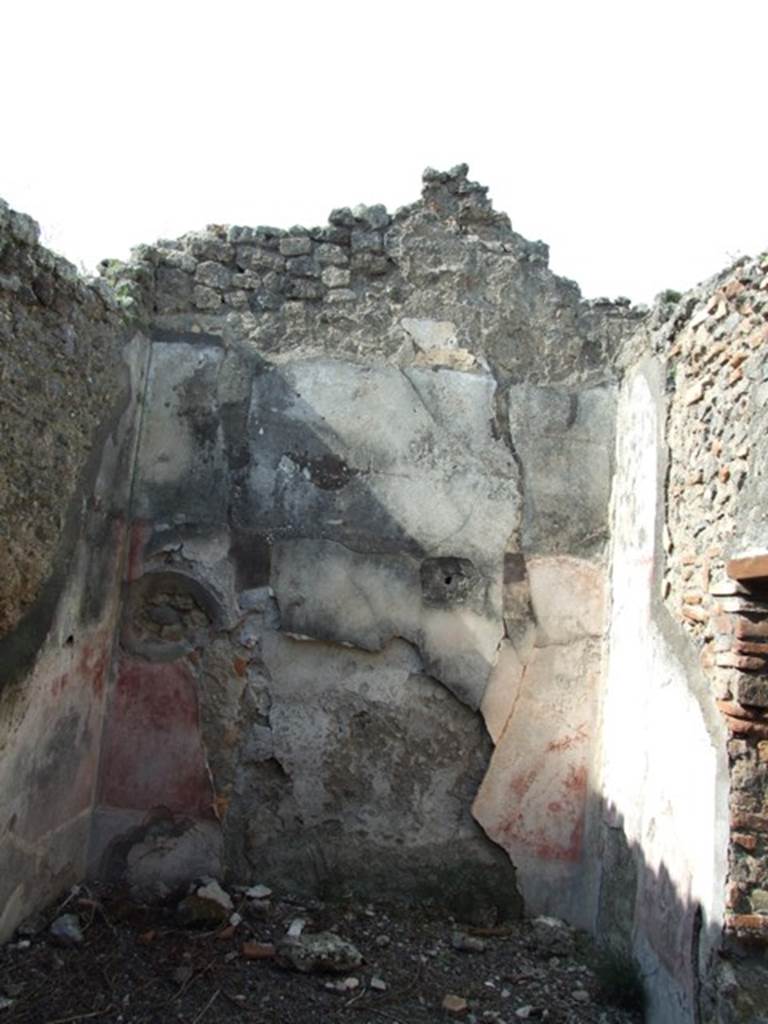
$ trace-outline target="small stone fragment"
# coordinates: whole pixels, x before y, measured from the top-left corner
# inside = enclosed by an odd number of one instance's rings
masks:
[[[223,924],[227,924],[234,908],[230,897],[214,879],[184,898],[177,907],[177,915],[181,923],[187,927],[208,927],[213,928]]]
[[[486,943],[481,939],[474,936],[471,936],[459,931],[454,931],[452,937],[452,946],[455,950],[465,952],[484,952],[486,948]]]
[[[252,960],[261,960],[274,958],[275,952],[274,944],[255,941],[248,941],[243,944],[241,949],[242,955],[245,959]]]
[[[354,945],[331,931],[318,933],[303,933],[298,939],[288,935],[277,945],[276,960],[282,966],[305,973],[315,971],[325,971],[343,973],[360,966],[363,961],[362,955]]]
[[[290,938],[299,938],[303,931],[306,923],[303,918],[294,918],[292,921],[287,931],[287,936]]]
[[[257,884],[247,889],[245,895],[250,899],[264,900],[269,898],[272,894],[272,889],[264,885]]]
[[[18,935],[22,937],[33,937],[38,935],[44,931],[46,927],[46,921],[42,914],[34,914],[24,920],[16,929]]]
[[[370,985],[371,989],[378,991],[386,991],[388,986],[384,980],[377,976],[373,976],[370,981]]]
[[[256,917],[264,918],[268,917],[272,908],[272,904],[270,900],[251,900],[248,906],[249,911]]]
[[[573,951],[574,943],[574,932],[565,922],[556,918],[541,916],[533,920],[533,934],[536,945],[544,952],[550,955],[568,955]]]
[[[336,992],[342,994],[352,991],[359,987],[360,982],[358,978],[351,976],[338,981],[327,981],[324,986],[327,990]]]
[[[75,914],[64,914],[59,917],[51,924],[50,933],[54,940],[59,944],[64,946],[68,946],[80,944],[84,941],[84,937],[80,927],[79,920]]]
[[[460,1016],[466,1013],[468,1009],[468,1004],[467,1000],[454,994],[447,994],[444,998],[442,1004],[442,1008],[448,1013],[455,1016]]]

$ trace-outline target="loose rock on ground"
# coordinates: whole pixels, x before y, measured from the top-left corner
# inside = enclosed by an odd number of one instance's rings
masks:
[[[563,924],[514,921],[492,928],[473,928],[427,906],[303,901],[288,894],[274,893],[265,912],[263,899],[250,899],[248,890],[217,886],[221,910],[230,898],[233,908],[219,926],[182,927],[177,902],[152,906],[134,902],[125,891],[95,887],[68,897],[65,916],[60,902],[43,915],[44,930],[21,929],[16,938],[0,949],[0,1024],[44,1024],[81,1017],[109,1024],[165,1024],[177,1021],[200,1024],[258,1021],[262,1024],[374,1024],[385,1019],[400,1024],[440,1024],[452,1018],[475,1024],[511,1024],[526,1019],[562,1024],[635,1024],[641,1017],[602,1003],[589,942]],[[64,915],[82,935],[80,944],[61,945],[49,928]],[[554,933],[558,955],[552,954]]]

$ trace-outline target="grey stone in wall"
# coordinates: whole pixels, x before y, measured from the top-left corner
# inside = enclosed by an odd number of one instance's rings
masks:
[[[608,539],[608,515],[613,469],[616,407],[616,387],[610,383],[596,387],[574,390],[528,385],[513,385],[508,389],[509,425],[512,443],[524,469],[524,516],[522,534],[523,549],[529,554],[569,553],[591,555],[600,551]]]

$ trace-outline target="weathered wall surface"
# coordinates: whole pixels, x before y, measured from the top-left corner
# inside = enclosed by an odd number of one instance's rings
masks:
[[[768,567],[742,580],[736,557],[768,553],[764,432],[768,367],[768,259],[764,257],[741,261],[712,282],[685,297],[657,335],[668,365],[669,408],[667,431],[670,457],[668,481],[663,594],[667,610],[687,637],[708,682],[709,703],[717,704],[727,736],[729,792],[727,879],[724,922],[730,959],[722,962],[718,984],[723,1020],[750,1020],[765,1002],[768,983],[755,958],[744,954],[762,946],[768,936],[766,855],[768,791],[764,745],[768,732]]]
[[[727,778],[724,731],[696,657],[663,605],[660,592],[663,556],[666,403],[663,362],[646,355],[625,377],[619,408],[616,481],[613,502],[610,645],[602,710],[602,762],[600,787],[603,810],[603,845],[599,928],[614,944],[632,947],[649,981],[649,1019],[662,1022],[693,1021],[698,1011],[700,980],[708,969],[722,923],[727,825]]]
[[[119,585],[130,472],[130,439],[142,362],[139,340],[124,349],[125,331],[105,290],[82,283],[73,268],[37,245],[37,225],[0,204],[0,592],[0,940],[8,936],[19,920],[83,876],[96,783],[105,697],[119,603]]]
[[[0,203],[0,397],[4,414],[0,448],[0,636],[7,636],[41,598],[49,615],[67,573],[66,555],[71,553],[73,502],[93,449],[96,433],[104,418],[104,409],[118,403],[120,381],[119,320],[107,288],[85,286],[74,267],[37,245],[38,227],[32,219]],[[46,623],[28,623],[17,637],[29,635],[32,649],[45,631]]]
[[[643,320],[625,303],[583,302],[575,285],[550,274],[545,246],[520,238],[462,167],[425,174],[422,200],[391,215],[381,206],[334,210],[328,226],[312,229],[218,227],[139,249],[128,265],[104,263],[108,286],[93,288],[36,245],[34,224],[0,208],[3,452],[2,524],[9,570],[0,583],[0,752],[0,932],[86,869],[150,895],[166,894],[193,875],[226,873],[306,891],[435,896],[484,921],[494,909],[561,915],[636,955],[649,982],[652,1021],[756,1020],[764,977],[745,946],[766,936],[768,590],[765,578],[727,578],[728,558],[767,553],[765,427],[767,264],[751,260]],[[130,343],[118,305],[143,329]]]
[[[446,880],[514,904],[516,884],[503,846],[520,869],[517,882],[530,906],[588,919],[595,911],[592,783],[596,746],[595,719],[604,619],[604,579],[615,409],[614,357],[634,318],[627,306],[581,302],[577,288],[548,271],[545,246],[520,239],[461,167],[448,174],[427,172],[422,201],[391,216],[380,206],[333,211],[330,226],[314,229],[219,228],[140,250],[131,266],[105,268],[122,299],[151,321],[151,367],[132,509],[134,553],[113,708],[105,750],[93,856],[106,871],[126,871],[126,831],[146,847],[143,816],[160,803],[175,817],[165,824],[215,863],[221,856],[234,872],[302,882],[446,890]],[[152,780],[146,780],[147,751],[132,736],[175,736]],[[491,764],[473,811],[492,844],[469,814],[490,757]],[[173,865],[156,869],[167,884]],[[211,838],[219,821],[223,847]]]
[[[766,552],[764,450],[760,426],[765,404],[768,266],[764,258],[745,260],[671,306],[659,306],[627,349],[637,359],[626,374],[619,408],[617,466],[613,513],[610,653],[603,710],[603,792],[606,803],[601,918],[616,940],[623,910],[626,941],[631,942],[651,978],[651,1015],[653,1020],[755,1021],[765,1006],[766,979],[755,953],[767,935],[765,889],[765,813],[768,799],[761,745],[768,734],[764,696],[768,658],[765,578],[735,580],[733,556]],[[610,866],[621,863],[617,883]],[[632,729],[621,728],[631,714]],[[729,941],[721,950],[723,928]]]

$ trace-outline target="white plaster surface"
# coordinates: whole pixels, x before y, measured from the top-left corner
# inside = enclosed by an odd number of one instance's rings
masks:
[[[701,906],[705,933],[719,929],[724,887],[725,830],[723,786],[717,783],[725,737],[717,745],[708,733],[700,704],[690,687],[691,666],[682,662],[683,649],[673,649],[654,616],[654,561],[661,557],[656,518],[662,483],[657,457],[663,429],[659,400],[641,367],[628,378],[620,399],[612,558],[610,644],[602,714],[602,796],[606,823],[621,826],[638,859],[639,881],[634,924],[634,948],[648,977],[651,1000],[648,1019],[656,1024],[675,1024],[693,1020],[693,967],[691,947],[694,907]]]

